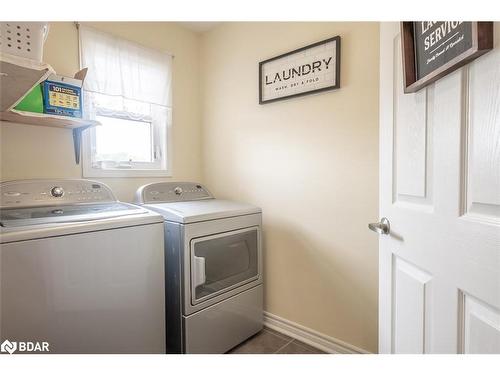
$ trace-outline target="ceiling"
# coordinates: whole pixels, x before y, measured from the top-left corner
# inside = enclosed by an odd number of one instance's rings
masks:
[[[223,22],[178,22],[179,25],[188,29],[196,32],[201,33],[208,31],[212,29],[218,25],[222,23]]]

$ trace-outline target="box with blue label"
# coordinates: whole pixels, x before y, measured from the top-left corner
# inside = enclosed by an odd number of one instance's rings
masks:
[[[43,83],[44,113],[56,115],[82,118],[82,85],[83,81],[74,78],[52,75]]]

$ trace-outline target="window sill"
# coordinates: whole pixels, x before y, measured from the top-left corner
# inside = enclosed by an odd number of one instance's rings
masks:
[[[169,170],[158,170],[136,169],[104,169],[88,168],[84,168],[83,173],[83,177],[87,178],[88,177],[172,177],[172,172]]]

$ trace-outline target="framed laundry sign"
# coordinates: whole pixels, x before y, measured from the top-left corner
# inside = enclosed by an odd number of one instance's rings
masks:
[[[404,89],[405,93],[415,92],[439,79],[475,59],[493,48],[493,22],[436,21],[420,21],[416,22],[401,22],[401,35],[404,81]]]
[[[259,63],[259,103],[263,104],[290,98],[340,88],[340,35],[292,51],[266,60]]]

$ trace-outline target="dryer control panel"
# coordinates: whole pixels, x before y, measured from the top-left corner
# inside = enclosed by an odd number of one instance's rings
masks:
[[[99,182],[81,179],[36,179],[30,180],[7,181],[0,184],[0,208],[44,206],[58,204],[98,203],[110,202],[117,201],[110,189],[105,185]]]
[[[142,186],[136,193],[136,198],[135,202],[140,204],[177,202],[186,201],[193,201],[205,199],[210,199],[214,198],[210,192],[201,184],[192,182],[162,182],[158,183],[154,183]]]

